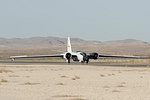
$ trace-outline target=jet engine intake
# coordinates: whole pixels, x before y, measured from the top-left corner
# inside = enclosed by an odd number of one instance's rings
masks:
[[[64,58],[66,58],[68,62],[69,63],[70,63],[71,53],[66,53]]]
[[[94,52],[92,53],[90,53],[89,56],[90,59],[94,59],[94,60],[98,59],[99,56],[98,53]]]

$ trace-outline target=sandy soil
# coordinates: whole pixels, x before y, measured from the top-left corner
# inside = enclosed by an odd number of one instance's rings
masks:
[[[150,98],[150,68],[143,68],[137,67],[139,68],[125,67],[110,67],[83,65],[29,65],[0,65],[0,99],[3,100],[149,100]]]

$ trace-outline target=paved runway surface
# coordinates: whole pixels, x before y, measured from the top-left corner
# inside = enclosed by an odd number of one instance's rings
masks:
[[[68,65],[82,65],[87,66],[87,65],[100,66],[111,66],[116,67],[114,66],[119,67],[149,67],[150,65],[150,63],[143,63],[145,62],[141,63],[126,63],[122,62],[124,63],[118,62],[91,62],[88,64],[84,63],[86,64],[84,64],[77,62],[72,62]],[[65,62],[34,62],[20,61],[0,61],[0,65],[67,65],[69,64]]]

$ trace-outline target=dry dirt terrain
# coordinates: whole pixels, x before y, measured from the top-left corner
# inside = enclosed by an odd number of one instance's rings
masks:
[[[150,74],[150,70],[149,66],[144,68],[138,67],[139,68],[133,67],[115,67],[84,65],[0,65],[0,96],[1,100],[149,100],[150,91],[150,82],[149,78]]]
[[[123,67],[115,66],[102,66],[84,65],[80,64],[76,65],[41,65],[37,64],[33,65],[28,65],[24,64],[18,65],[4,64],[1,62],[10,61],[9,56],[18,55],[35,55],[54,54],[66,51],[66,38],[48,37],[35,37],[31,38],[19,39],[21,38],[8,39],[0,38],[0,99],[3,100],[149,100],[150,91],[150,82],[149,78],[150,74],[150,70],[149,65],[145,67],[139,65],[139,67],[129,67],[125,64]],[[96,41],[86,41],[81,39],[73,38],[71,41],[73,50],[81,50],[89,53],[93,52],[97,52],[102,54],[125,55],[131,55],[150,56],[150,43],[142,41],[129,39],[127,40],[121,40],[104,42]],[[139,63],[150,63],[150,59],[143,60],[139,59],[101,59],[96,62],[108,62]],[[54,61],[65,61],[60,59],[55,59],[44,58],[40,59],[32,59],[18,60],[22,62],[24,61],[37,62],[43,61],[45,62]],[[94,62],[93,60],[90,61]]]

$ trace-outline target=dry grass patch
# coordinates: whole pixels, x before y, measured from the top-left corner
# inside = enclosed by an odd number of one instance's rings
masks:
[[[63,83],[58,83],[55,85],[66,85]]]
[[[4,73],[13,72],[11,70],[7,70],[6,68],[0,68],[0,73],[6,72]]]
[[[68,98],[67,100],[85,100],[85,99],[81,98],[81,96],[78,96],[78,95],[55,95],[55,96],[51,96],[55,98]],[[61,99],[62,100],[62,99]],[[64,99],[63,100],[64,100]]]
[[[1,78],[0,83],[4,83],[9,82],[7,80],[3,79],[2,80]]]
[[[105,75],[101,74],[100,77],[105,77]]]
[[[60,77],[62,78],[68,78],[68,77],[64,75],[62,76]]]
[[[118,85],[115,87],[126,87],[123,85]]]
[[[71,100],[86,100],[82,98],[74,98],[72,99],[68,99]]]
[[[56,95],[54,96],[51,97],[79,97],[81,96],[73,95]]]
[[[121,91],[115,90],[111,91],[114,92],[119,92]]]
[[[126,82],[122,82],[121,84],[126,84]]]
[[[80,79],[80,77],[76,76],[73,78],[71,79],[74,80]]]
[[[108,74],[108,76],[112,76],[116,74],[113,73],[112,74]]]
[[[76,76],[75,77],[76,79],[80,79],[80,77]]]
[[[27,82],[23,84],[20,85],[37,85],[41,83],[35,83]]]
[[[19,75],[9,75],[9,77],[19,77]]]

